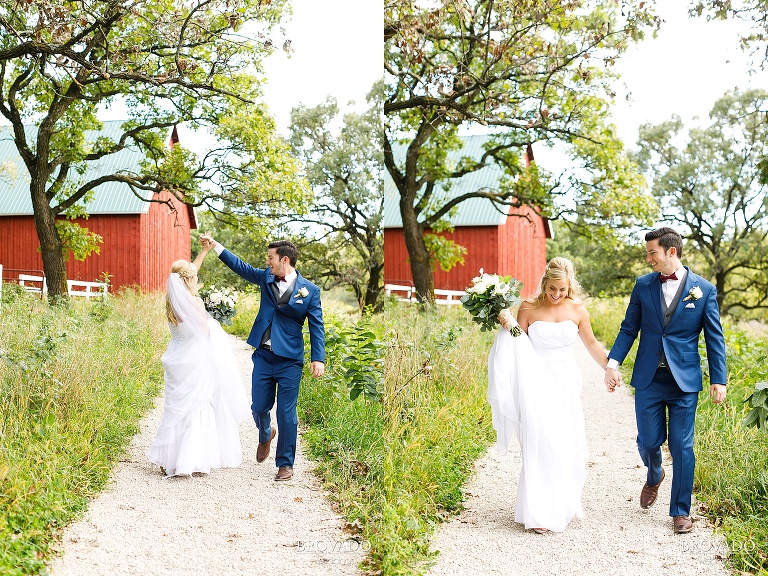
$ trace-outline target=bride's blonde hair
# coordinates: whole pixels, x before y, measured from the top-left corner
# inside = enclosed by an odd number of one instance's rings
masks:
[[[536,294],[525,301],[536,305],[536,309],[543,304],[546,297],[546,286],[549,281],[568,279],[568,285],[567,297],[578,302],[582,293],[581,286],[575,277],[574,265],[569,259],[562,257],[555,257],[550,260],[542,277]]]
[[[177,273],[188,291],[194,296],[198,296],[197,271],[197,267],[193,264],[183,259],[172,262],[171,273]],[[166,316],[169,322],[178,326],[178,321],[174,312],[170,299],[170,295],[166,293]]]

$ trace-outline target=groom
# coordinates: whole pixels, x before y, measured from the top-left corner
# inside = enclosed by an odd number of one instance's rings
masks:
[[[631,383],[635,390],[635,404],[638,433],[637,442],[640,455],[647,469],[647,480],[641,491],[640,506],[647,509],[655,502],[659,487],[664,478],[661,446],[666,439],[672,456],[672,478],[670,512],[675,533],[691,532],[692,526],[690,515],[695,459],[693,444],[695,414],[699,392],[702,388],[702,373],[698,345],[700,332],[704,333],[709,368],[710,396],[715,403],[723,402],[726,395],[726,373],[725,346],[714,286],[682,265],[682,237],[673,228],[663,227],[646,234],[646,260],[655,271],[637,279],[618,335],[610,351],[605,383],[609,391],[613,391],[619,379],[617,368],[627,355],[639,332],[640,338]]]
[[[247,342],[254,346],[252,384],[252,413],[259,431],[259,444],[257,450],[257,462],[262,463],[270,455],[270,445],[277,432],[271,427],[270,412],[277,396],[276,416],[279,432],[276,451],[277,481],[289,480],[292,476],[296,449],[298,421],[296,407],[304,360],[304,343],[302,331],[304,320],[308,321],[311,350],[310,374],[316,378],[324,375],[325,337],[319,288],[301,276],[295,269],[298,253],[294,244],[285,240],[269,243],[265,269],[258,269],[246,263],[214,241],[210,235],[202,234],[199,239],[205,248],[213,247],[222,262],[242,278],[260,287],[261,297],[259,310]]]

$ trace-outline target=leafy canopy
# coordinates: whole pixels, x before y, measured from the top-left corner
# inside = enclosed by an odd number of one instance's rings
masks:
[[[640,129],[638,161],[653,182],[652,192],[661,206],[664,219],[680,228],[705,260],[704,274],[716,283],[722,313],[734,309],[755,310],[768,308],[768,258],[764,245],[768,237],[768,183],[766,161],[768,154],[768,125],[765,121],[765,111],[768,106],[768,92],[757,90],[740,91],[734,90],[728,92],[715,103],[710,114],[711,124],[703,128],[695,127],[688,130],[687,139],[679,146],[684,126],[677,116],[659,125],[644,124]]]
[[[306,201],[308,191],[285,144],[276,137],[273,123],[260,101],[260,61],[275,48],[269,35],[286,10],[286,0],[261,1],[251,0],[19,0],[0,4],[0,112],[12,125],[14,140],[33,180],[45,183],[45,194],[55,214],[66,214],[78,204],[83,205],[98,184],[121,181],[147,200],[165,191],[190,205],[209,207],[232,219],[269,215],[284,203],[297,208]],[[142,150],[146,160],[137,171],[117,170],[85,182],[83,178],[87,164],[103,160],[129,145]],[[172,126],[181,123],[210,134],[216,143],[200,158],[178,145],[169,151],[166,138]],[[129,119],[115,138],[86,139],[84,132],[101,128],[99,114],[116,106],[125,106]],[[34,125],[37,130],[25,131],[24,124]]]
[[[614,1],[484,0],[472,3],[451,1],[429,2],[394,0],[385,4],[385,38],[386,122],[385,163],[405,206],[412,209],[422,229],[435,225],[469,197],[483,197],[503,206],[524,204],[542,207],[549,216],[579,215],[589,222],[623,226],[648,220],[655,207],[642,192],[643,182],[607,120],[614,63],[631,42],[642,37],[647,26],[658,23],[645,2],[636,7],[621,2],[621,14]],[[562,145],[576,167],[555,176],[524,160],[529,145],[539,142],[547,146]],[[491,164],[500,165],[506,176],[497,188],[450,194],[451,181]],[[479,157],[464,156],[456,161],[448,159],[451,152],[461,149],[460,129],[481,128],[493,137]]]

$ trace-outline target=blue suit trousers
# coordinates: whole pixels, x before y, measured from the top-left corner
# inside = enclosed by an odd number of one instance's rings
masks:
[[[670,371],[665,368],[658,368],[649,386],[635,391],[635,406],[638,431],[637,442],[639,452],[643,462],[647,467],[647,485],[657,485],[661,480],[661,470],[662,458],[661,445],[667,440],[672,459],[673,471],[669,516],[690,515],[695,463],[694,444],[694,424],[699,392],[685,392],[680,389]]]
[[[259,443],[268,442],[272,432],[270,414],[277,398],[276,418],[279,433],[277,439],[275,466],[293,466],[296,452],[298,419],[297,414],[297,402],[303,366],[303,361],[276,355],[272,351],[259,347],[253,353],[252,358],[254,366],[252,377],[252,414],[259,431]]]

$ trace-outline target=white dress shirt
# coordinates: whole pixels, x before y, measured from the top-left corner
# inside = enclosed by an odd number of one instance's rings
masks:
[[[684,266],[681,265],[674,273],[678,280],[668,280],[661,284],[662,291],[667,307],[669,307],[682,282],[684,283],[687,272]]]

